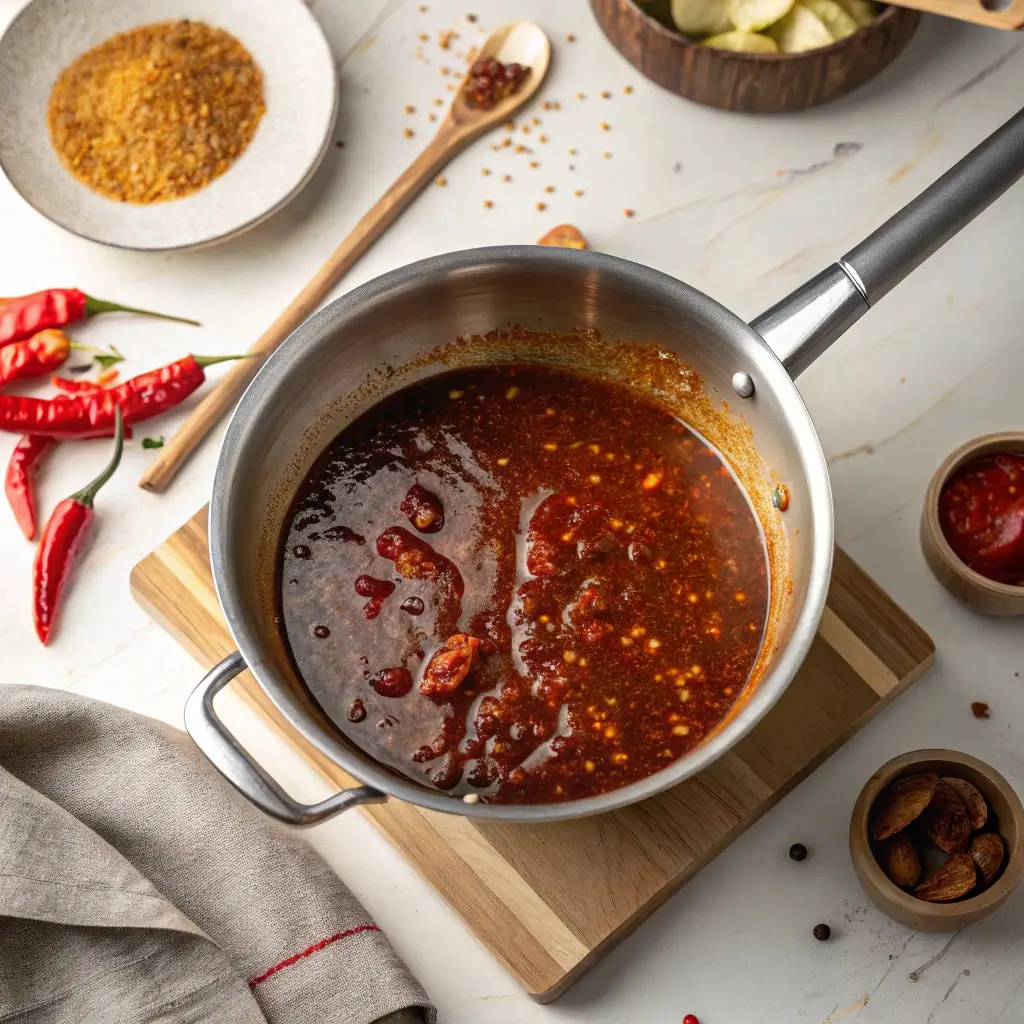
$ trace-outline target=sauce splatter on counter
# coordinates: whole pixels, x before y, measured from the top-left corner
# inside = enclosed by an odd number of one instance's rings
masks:
[[[724,719],[740,694],[759,653],[768,605],[767,563],[762,531],[745,495],[718,453],[662,406],[619,383],[543,366],[490,366],[449,372],[413,385],[383,400],[343,431],[313,466],[291,510],[280,551],[281,610],[296,668],[321,706],[344,733],[369,755],[427,786],[505,803],[558,802],[596,795],[645,778],[694,748]]]

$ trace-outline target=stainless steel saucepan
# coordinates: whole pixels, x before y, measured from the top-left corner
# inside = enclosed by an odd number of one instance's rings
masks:
[[[875,303],[1024,174],[1024,115],[1023,110],[895,217],[832,266],[748,325],[710,297],[655,270],[600,253],[527,246],[487,248],[442,255],[387,273],[335,301],[302,325],[263,366],[234,413],[219,457],[211,504],[210,547],[217,594],[238,650],[213,669],[190,697],[185,710],[186,727],[201,749],[233,785],[268,814],[294,825],[310,825],[357,804],[395,797],[437,810],[504,821],[551,821],[607,811],[647,798],[705,769],[758,723],[784,692],[805,657],[822,615],[829,583],[833,543],[833,513],[827,468],[815,430],[793,379]],[[784,596],[774,587],[771,644],[734,714],[698,748],[645,780],[588,799],[547,805],[471,804],[400,776],[345,741],[311,699],[292,667],[275,614],[275,563],[279,535],[291,498],[316,456],[345,425],[389,392],[454,365],[430,355],[460,336],[482,334],[512,323],[558,332],[588,326],[623,344],[657,341],[699,372],[711,399],[727,398],[750,430],[759,459],[787,484],[792,497],[785,519],[786,564],[771,567],[792,582]],[[285,719],[318,750],[364,784],[310,807],[296,803],[247,755],[214,713],[214,694],[248,667]],[[514,349],[493,352],[493,360],[516,359]]]

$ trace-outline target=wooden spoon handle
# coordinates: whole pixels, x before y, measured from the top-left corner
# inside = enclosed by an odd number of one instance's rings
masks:
[[[257,358],[238,361],[192,411],[176,434],[167,443],[139,481],[140,487],[161,494],[195,450],[226,412],[231,409],[260,367],[262,361],[320,305],[337,283],[436,174],[474,135],[448,120],[416,159],[363,217],[291,303],[275,320],[248,351]]]

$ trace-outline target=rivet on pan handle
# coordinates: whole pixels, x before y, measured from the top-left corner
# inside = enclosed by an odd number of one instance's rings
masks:
[[[344,790],[317,804],[305,805],[293,800],[249,755],[227,729],[214,711],[213,700],[217,693],[247,667],[241,654],[236,651],[226,657],[206,675],[187,700],[184,711],[185,726],[196,745],[232,786],[251,802],[269,815],[286,824],[302,827],[311,826],[358,805],[385,801],[386,794],[367,786]]]

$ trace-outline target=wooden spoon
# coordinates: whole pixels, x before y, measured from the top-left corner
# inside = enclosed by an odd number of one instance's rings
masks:
[[[259,358],[238,361],[200,402],[140,479],[140,487],[161,494],[197,447],[226,412],[230,410],[258,370],[262,360],[317,309],[337,283],[416,196],[455,155],[476,138],[507,119],[537,92],[547,72],[551,53],[549,40],[539,27],[527,21],[511,24],[487,37],[477,57],[495,57],[503,63],[516,62],[531,69],[519,90],[485,111],[468,107],[460,89],[434,138],[373,207],[362,218],[304,288],[248,351]]]

